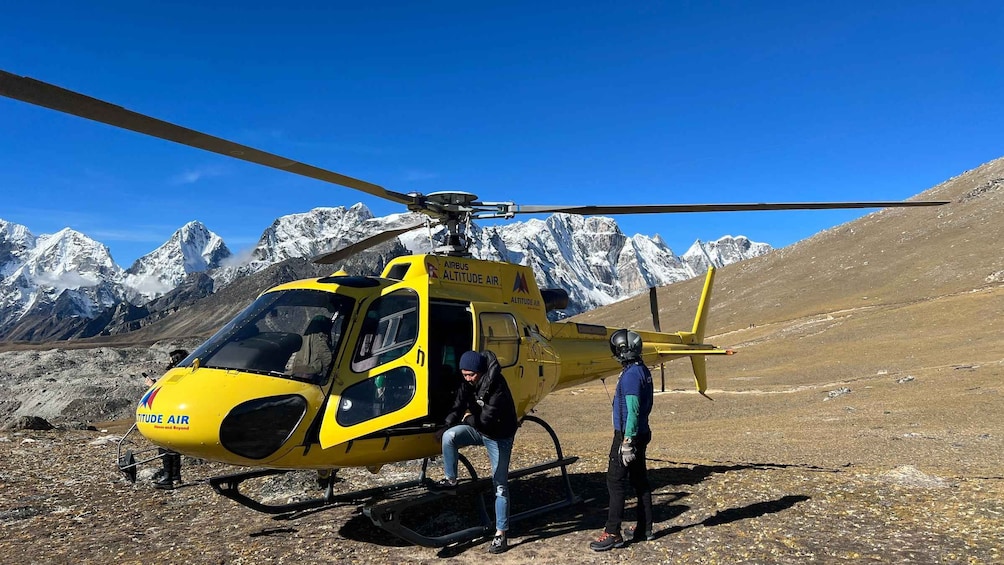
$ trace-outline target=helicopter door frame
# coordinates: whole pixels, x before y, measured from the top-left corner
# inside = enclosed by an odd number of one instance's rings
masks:
[[[491,302],[473,302],[470,304],[474,323],[474,333],[477,351],[491,350],[496,356],[514,398],[518,415],[526,414],[529,400],[538,396],[538,380],[525,378],[524,364],[529,361],[522,329],[528,327],[526,322],[515,309],[507,305]]]
[[[429,390],[429,419],[435,423],[442,424],[453,404],[457,391],[463,382],[459,369],[459,360],[463,353],[475,348],[473,315],[469,302],[437,299],[430,299],[428,314]]]
[[[520,346],[522,342],[520,328],[525,325],[515,311],[497,303],[485,302],[472,302],[471,307],[474,324],[474,333],[476,340],[476,347],[478,351],[490,350],[495,353],[501,368],[505,369],[518,364],[520,360]]]
[[[380,296],[361,302],[341,356],[332,385],[328,392],[317,439],[323,450],[379,431],[425,417],[428,412],[428,297],[410,286],[396,286],[385,289]]]

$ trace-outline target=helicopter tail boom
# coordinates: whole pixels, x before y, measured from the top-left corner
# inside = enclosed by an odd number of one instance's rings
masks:
[[[563,369],[556,388],[564,388],[615,374],[620,368],[620,364],[607,352],[607,361],[599,350],[608,351],[610,335],[619,328],[570,323],[554,323],[552,344],[562,362]],[[704,342],[715,270],[712,266],[708,272],[691,331],[667,332],[632,330],[639,334],[643,343],[641,356],[644,362],[649,365],[684,356],[690,357],[697,390],[703,394],[707,388],[705,358],[709,355],[730,355],[734,352]]]

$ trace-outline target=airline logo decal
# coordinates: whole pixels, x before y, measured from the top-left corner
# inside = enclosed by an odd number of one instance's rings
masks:
[[[512,291],[527,294],[529,294],[529,290],[527,281],[525,275],[522,273],[517,273],[514,283]]]
[[[528,282],[526,276],[523,272],[517,272],[512,289],[512,295],[509,299],[510,304],[519,305],[539,309],[542,305],[541,300],[531,297]],[[522,294],[527,296],[518,296]]]
[[[184,414],[168,414],[165,419],[165,414],[161,413],[137,413],[136,417],[137,423],[152,424],[155,429],[189,430],[189,416]],[[152,410],[155,399],[161,387],[156,387],[144,395],[140,402],[139,408],[144,408],[148,410]]]
[[[155,398],[161,387],[156,387],[146,393],[141,399],[140,406],[147,409],[152,409]]]

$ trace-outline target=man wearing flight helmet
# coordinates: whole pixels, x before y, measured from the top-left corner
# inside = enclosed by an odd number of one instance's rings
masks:
[[[611,334],[610,345],[612,353],[621,363],[623,368],[617,384],[612,404],[614,435],[610,451],[607,474],[609,501],[608,519],[601,535],[588,546],[595,551],[603,551],[624,546],[625,541],[621,533],[627,487],[630,483],[638,500],[637,525],[633,531],[627,531],[634,541],[653,540],[651,489],[647,478],[646,459],[646,449],[651,439],[649,416],[653,403],[653,383],[651,373],[641,360],[642,340],[637,333],[622,329]]]

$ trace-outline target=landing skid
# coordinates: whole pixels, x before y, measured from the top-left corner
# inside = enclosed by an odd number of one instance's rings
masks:
[[[419,496],[378,502],[364,507],[363,512],[374,524],[395,535],[414,544],[427,547],[440,547],[488,536],[495,531],[494,521],[485,508],[485,493],[492,494],[492,477],[476,478],[469,466],[473,480],[461,482],[451,493],[427,492]],[[399,518],[407,509],[432,502],[446,496],[460,497],[466,495],[475,495],[482,524],[438,536],[424,535],[407,526]],[[556,456],[554,460],[509,472],[510,481],[556,468],[561,469],[564,498],[555,502],[539,506],[510,516],[510,523],[515,522],[579,503],[582,499],[573,493],[568,475],[567,466],[577,461],[578,457],[563,457],[559,441],[553,429],[544,421],[534,416],[525,416],[524,422],[535,422],[546,430],[554,443]]]
[[[117,451],[116,466],[124,475],[127,480],[132,483],[136,483],[137,477],[138,467],[144,464],[163,459],[163,456],[156,447],[138,448],[135,451],[131,446],[137,446],[136,442],[130,439],[130,435],[136,430],[137,426],[134,422],[129,429],[119,440],[117,446]],[[157,451],[157,455],[149,456],[147,455]]]
[[[346,505],[362,505],[362,511],[375,525],[400,538],[417,545],[428,547],[442,547],[487,536],[494,531],[494,521],[487,510],[485,502],[486,495],[492,496],[492,477],[479,478],[469,460],[461,453],[459,459],[471,478],[463,481],[451,492],[431,491],[427,488],[431,482],[426,476],[429,459],[424,459],[419,477],[415,480],[339,494],[333,494],[333,480],[329,481],[325,495],[321,497],[287,504],[267,504],[249,497],[239,490],[240,484],[246,480],[286,473],[288,470],[264,469],[216,477],[209,480],[210,485],[219,494],[254,510],[269,514],[286,514]],[[474,496],[481,524],[436,536],[425,535],[408,526],[400,517],[410,509],[447,498]],[[556,434],[548,424],[539,418],[527,415],[522,422],[535,422],[548,433],[554,443],[556,459],[509,472],[510,481],[553,469],[561,469],[563,499],[526,510],[510,516],[511,523],[577,504],[582,500],[572,490],[566,467],[577,461],[579,457],[564,457]]]
[[[325,494],[321,497],[285,504],[267,504],[251,498],[240,491],[240,484],[246,480],[288,473],[290,470],[272,469],[263,469],[238,473],[211,478],[208,482],[217,493],[242,505],[262,513],[279,515],[338,506],[369,503],[396,493],[417,491],[426,492],[425,486],[429,483],[426,475],[429,459],[423,459],[421,472],[418,479],[394,484],[338,494],[333,493],[334,478],[328,481]],[[468,460],[461,455],[460,461],[474,477],[474,470]]]

